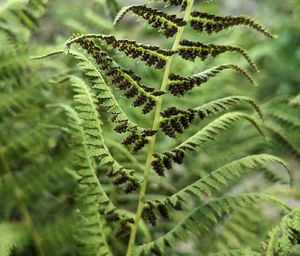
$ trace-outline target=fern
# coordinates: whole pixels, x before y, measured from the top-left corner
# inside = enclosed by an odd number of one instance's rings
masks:
[[[148,243],[136,248],[133,254],[138,256],[152,252],[159,255],[164,252],[166,246],[171,247],[174,249],[178,240],[186,240],[188,237],[187,232],[195,232],[200,233],[204,235],[212,224],[216,223],[221,220],[224,215],[229,214],[237,209],[241,207],[251,206],[258,201],[263,200],[272,202],[280,205],[281,204],[278,200],[274,198],[264,194],[254,193],[248,194],[242,194],[237,196],[221,198],[208,203],[195,209],[169,232],[158,239],[150,243]]]
[[[118,23],[123,17],[126,13],[131,12],[146,20],[152,27],[157,28],[163,32],[164,36],[168,38],[173,36],[177,33],[179,28],[187,24],[186,23],[182,18],[175,17],[177,16],[175,15],[169,15],[156,9],[149,8],[144,5],[141,5],[137,6],[132,6],[124,7],[117,15],[114,24]]]
[[[260,32],[266,36],[271,38],[275,37],[271,33],[256,21],[250,17],[244,16],[224,16],[226,17],[219,16],[215,16],[215,15],[203,12],[192,12],[191,14],[190,23],[193,29],[197,30],[201,32],[206,32],[210,34],[214,32],[215,33],[222,31],[231,27],[242,25],[252,28]]]
[[[215,193],[221,191],[228,185],[229,181],[236,179],[243,175],[247,173],[255,170],[260,171],[260,167],[268,163],[272,162],[277,163],[281,165],[285,168],[289,175],[290,180],[292,178],[289,170],[284,162],[279,158],[271,155],[263,154],[259,155],[248,156],[225,165],[212,172],[208,175],[193,183],[184,188],[173,195],[165,198],[162,202],[157,201],[155,202],[149,202],[149,205],[159,205],[163,204],[166,206],[170,205],[176,209],[178,205],[180,205],[183,203],[187,204],[191,201],[191,197],[194,196],[198,198],[202,201],[210,197]]]
[[[213,101],[193,109],[189,109],[184,111],[173,107],[166,110],[161,114],[163,118],[160,123],[160,128],[167,136],[171,137],[175,137],[177,133],[183,133],[184,130],[188,128],[195,118],[195,117],[199,117],[199,119],[203,120],[211,115],[217,114],[217,113],[225,110],[229,110],[229,107],[239,104],[244,103],[248,103],[252,107],[253,107],[260,117],[262,118],[262,114],[260,109],[253,99],[247,97],[239,96],[232,96]]]
[[[125,255],[129,256],[185,254],[200,255],[259,255],[257,241],[263,239],[263,226],[257,236],[250,226],[258,225],[265,217],[258,201],[273,202],[287,210],[291,209],[278,199],[260,191],[277,192],[267,187],[277,181],[291,183],[296,179],[285,161],[275,155],[276,148],[267,147],[268,153],[262,153],[270,138],[289,149],[298,157],[298,141],[292,141],[286,129],[294,134],[299,131],[300,126],[296,115],[298,98],[286,97],[269,102],[261,108],[253,97],[235,96],[229,91],[218,90],[218,96],[205,95],[200,99],[193,89],[207,83],[226,70],[236,71],[252,84],[257,84],[247,70],[233,63],[218,65],[197,74],[187,74],[187,70],[194,70],[192,62],[186,70],[185,63],[199,59],[204,61],[228,52],[234,53],[245,59],[256,72],[258,68],[244,48],[225,43],[205,42],[197,38],[197,32],[212,34],[238,26],[245,26],[273,39],[274,35],[252,18],[244,16],[218,16],[196,10],[193,0],[161,0],[145,4],[125,7],[116,15],[115,23],[126,23],[122,18],[127,14],[133,14],[170,39],[174,37],[173,45],[168,48],[162,38],[156,45],[122,37],[123,33],[86,34],[89,24],[78,23],[84,33],[71,36],[65,43],[65,49],[44,54],[46,50],[38,49],[43,55],[32,59],[41,59],[63,54],[69,57],[51,59],[47,65],[28,59],[28,36],[39,24],[39,18],[45,11],[47,0],[19,1],[8,0],[0,9],[0,28],[13,39],[15,46],[10,46],[10,52],[1,45],[0,78],[0,129],[0,193],[1,197],[0,230],[0,255]],[[270,232],[269,241],[264,244],[261,255],[289,254],[293,245],[299,243],[298,210],[286,216],[280,225]],[[111,7],[98,13],[114,14],[119,8],[118,1],[95,0],[85,5],[95,7],[84,14],[101,28],[102,17],[96,17],[97,8]],[[177,248],[178,242],[189,240],[192,246],[186,253]],[[187,38],[185,32],[191,25],[193,35]],[[249,189],[242,177],[254,182]],[[177,6],[184,14],[172,12]],[[162,77],[161,85],[157,86],[157,77]],[[255,207],[257,211],[251,212],[245,207]],[[111,24],[109,20],[106,26],[105,31],[109,31]],[[39,39],[38,34],[32,41],[34,45]],[[172,6],[168,12],[162,6]],[[266,179],[260,179],[259,173],[265,175]],[[268,140],[258,137],[256,131]],[[228,143],[234,137],[235,145]],[[211,148],[208,143],[218,144]],[[117,56],[125,56],[126,60]],[[128,58],[135,62],[127,62]],[[154,227],[149,226],[145,219]]]
[[[185,95],[185,93],[191,90],[196,86],[200,86],[205,83],[211,78],[215,77],[216,76],[223,71],[227,69],[232,69],[240,73],[246,77],[252,84],[256,85],[256,84],[252,77],[243,69],[235,65],[227,64],[229,65],[221,65],[219,66],[195,75],[190,77],[182,77],[182,76],[171,73],[169,77],[170,81],[169,86],[168,84],[168,89],[173,95],[177,96],[181,95]]]
[[[152,166],[155,171],[160,175],[164,175],[165,168],[170,169],[172,168],[172,163],[174,162],[180,164],[182,163],[186,153],[189,151],[194,151],[199,149],[203,147],[208,142],[215,140],[216,135],[223,131],[228,129],[233,123],[239,120],[243,119],[247,121],[251,124],[263,135],[263,133],[256,120],[253,118],[245,114],[237,112],[231,112],[223,115],[207,125],[201,130],[185,141],[170,151],[165,152],[161,154],[154,154],[155,159],[152,162]]]
[[[22,247],[26,242],[26,232],[27,232],[25,228],[22,224],[0,223],[0,242],[1,240],[0,249],[0,254],[4,256],[9,256],[13,250],[18,249],[20,250]]]
[[[273,229],[269,234],[269,239],[263,253],[268,256],[275,255],[290,255],[292,248],[297,244],[299,244],[300,225],[300,221],[299,208],[297,208],[292,212],[283,218],[280,224]]]

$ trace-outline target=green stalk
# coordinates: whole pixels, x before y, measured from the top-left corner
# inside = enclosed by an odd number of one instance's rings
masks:
[[[15,196],[17,199],[19,203],[18,207],[20,208],[21,213],[23,216],[25,225],[32,233],[32,237],[37,253],[39,256],[43,256],[45,255],[42,248],[42,242],[38,234],[35,230],[29,211],[23,199],[23,193],[21,189],[20,189],[14,176],[5,158],[4,151],[4,150],[0,145],[0,161],[8,178],[12,183],[14,191]]]
[[[144,200],[147,188],[149,172],[151,169],[152,156],[154,152],[154,149],[156,141],[156,135],[150,138],[147,156],[144,172],[144,179],[140,189],[138,206],[134,224],[132,226],[130,237],[128,245],[127,252],[126,256],[131,256],[135,243],[139,221],[140,221],[144,206]],[[167,62],[160,90],[165,92],[169,79],[170,72],[173,59],[173,56],[170,56]],[[157,101],[155,116],[152,127],[155,131],[159,128],[160,114],[162,108],[163,102],[163,96],[160,96]],[[176,51],[180,42],[185,29],[185,25],[179,29],[177,34],[172,47],[171,51]],[[188,0],[188,3],[184,19],[187,23],[189,19],[192,8],[195,0]]]

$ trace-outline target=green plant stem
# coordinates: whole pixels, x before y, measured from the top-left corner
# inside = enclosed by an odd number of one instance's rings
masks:
[[[138,206],[136,215],[134,223],[132,226],[130,237],[128,245],[127,252],[126,256],[131,256],[135,243],[137,232],[139,222],[143,211],[144,205],[144,198],[146,193],[149,174],[149,172],[151,169],[151,165],[157,136],[155,134],[150,140],[148,150],[146,162],[144,172],[144,179],[140,189]],[[152,127],[155,131],[159,128],[160,114],[162,108],[163,102],[163,95],[157,99],[155,116]],[[169,78],[173,56],[171,56],[167,61],[161,86],[160,90],[164,91],[166,90]],[[185,25],[179,29],[177,34],[172,47],[171,51],[176,51],[180,42],[185,29]],[[188,3],[184,19],[186,22],[189,20],[192,9],[195,0],[188,0]]]
[[[4,151],[4,150],[0,145],[0,161],[8,178],[12,183],[13,188],[15,196],[17,199],[19,203],[19,207],[24,219],[25,226],[32,232],[32,238],[38,255],[40,256],[44,256],[45,254],[43,253],[41,240],[38,235],[34,228],[34,226],[28,209],[23,199],[23,194],[19,187],[9,166],[5,158]]]

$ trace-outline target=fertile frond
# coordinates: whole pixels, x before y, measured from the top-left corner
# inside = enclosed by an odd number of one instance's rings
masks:
[[[108,172],[109,176],[115,177],[115,183],[118,185],[128,182],[129,184],[125,191],[130,192],[136,190],[140,182],[135,175],[133,170],[129,170],[125,168],[118,162],[114,159],[106,145],[102,132],[101,125],[96,106],[96,98],[91,91],[87,85],[80,79],[74,76],[70,77],[72,87],[74,91],[75,95],[74,94],[75,109],[81,121],[81,126],[85,134],[85,140],[84,142],[88,150],[89,156],[96,159],[99,165],[108,165],[110,168]],[[122,181],[120,184],[120,179]]]
[[[223,115],[210,123],[201,130],[182,143],[178,146],[171,150],[160,154],[154,154],[154,159],[152,162],[152,166],[155,171],[160,175],[164,175],[165,169],[171,169],[173,162],[180,164],[182,163],[186,153],[189,151],[195,151],[200,148],[201,148],[208,142],[215,140],[216,136],[222,132],[226,130],[235,122],[239,120],[246,120],[251,124],[262,134],[263,134],[260,127],[255,119],[246,114],[237,112],[231,112]]]
[[[172,56],[175,52],[168,50],[163,50],[156,46],[140,44],[133,40],[117,40],[114,36],[110,35],[94,34],[87,34],[71,39],[67,44],[69,45],[75,42],[82,40],[93,39],[97,39],[104,43],[108,46],[118,50],[124,53],[133,59],[137,58],[145,62],[149,66],[153,66],[158,69],[162,69],[166,64],[168,57]]]
[[[227,110],[231,107],[245,103],[250,105],[258,114],[262,119],[263,117],[260,108],[254,100],[248,97],[240,96],[229,96],[231,97],[222,98],[208,103],[193,109],[184,110],[180,110],[175,107],[169,108],[160,114],[164,117],[160,123],[160,127],[163,132],[170,137],[175,137],[177,133],[183,133],[184,130],[188,128],[195,118],[196,117],[202,120],[211,115],[214,115],[222,111]]]
[[[136,6],[128,6],[123,8],[116,17],[114,24],[115,22],[115,24],[119,22],[123,17],[126,13],[131,12],[147,21],[149,25],[160,30],[164,35],[166,38],[172,37],[177,33],[179,28],[187,24],[186,23],[182,18],[179,18],[175,15],[170,15],[160,11],[156,9],[146,7],[145,5],[138,5]]]
[[[268,256],[279,255],[290,255],[294,246],[300,243],[300,208],[297,208],[288,215],[283,218],[280,224],[273,229],[269,234],[269,239],[264,249],[264,255]]]
[[[220,32],[220,31],[228,29],[228,28],[241,25],[249,27],[260,32],[266,36],[271,38],[275,38],[269,31],[256,21],[252,18],[247,16],[225,16],[225,17],[213,15],[208,13],[195,11],[191,13],[190,24],[192,28],[199,31],[204,32],[204,31],[210,34],[215,32],[216,33]]]
[[[279,205],[284,206],[282,203],[275,198],[265,194],[259,193],[248,193],[235,196],[229,197],[220,198],[198,207],[194,210],[170,231],[158,239],[149,243],[136,247],[133,254],[134,256],[147,255],[151,252],[160,255],[164,252],[166,247],[170,247],[174,250],[179,239],[180,240],[187,240],[189,236],[188,235],[189,232],[193,232],[204,235],[211,226],[221,221],[225,216],[230,214],[239,208],[248,207],[260,201],[266,201],[274,203]]]
[[[140,149],[144,144],[148,142],[147,138],[155,134],[157,132],[151,129],[146,129],[139,127],[136,123],[132,122],[126,114],[121,107],[103,78],[102,74],[99,70],[94,62],[86,56],[74,50],[70,50],[69,53],[73,56],[79,61],[78,66],[83,70],[85,74],[90,80],[93,85],[93,89],[95,90],[96,96],[98,100],[97,104],[108,110],[112,115],[111,121],[116,125],[115,131],[123,133],[124,132],[128,132],[130,136],[123,140],[123,144],[129,145],[134,143],[134,150]]]
[[[255,81],[254,80],[248,72],[244,69],[238,66],[230,64],[224,64],[205,71],[195,75],[189,77],[185,77],[172,73],[170,74],[169,79],[168,89],[172,94],[176,96],[185,95],[188,91],[192,90],[195,86],[200,86],[205,83],[209,81],[212,78],[216,76],[223,71],[228,69],[232,69],[238,72],[246,77],[252,84],[256,85]]]
[[[162,200],[150,201],[149,204],[156,207],[160,205],[168,206],[169,205],[176,209],[177,206],[183,203],[188,204],[190,203],[193,196],[203,201],[210,197],[217,192],[219,192],[226,188],[229,182],[237,179],[242,176],[255,171],[264,171],[261,167],[271,163],[275,163],[279,164],[284,167],[288,174],[290,179],[292,178],[289,170],[285,162],[281,159],[272,155],[264,154],[258,155],[253,155],[242,158],[234,161],[223,166],[219,168],[207,175],[184,188],[176,193]]]
[[[137,107],[143,106],[143,113],[146,114],[150,112],[154,107],[156,103],[156,97],[162,95],[163,92],[156,91],[152,88],[146,86],[141,83],[141,78],[131,70],[124,69],[117,64],[98,46],[96,46],[94,42],[83,38],[79,38],[75,41],[68,41],[66,45],[69,47],[73,43],[77,43],[91,55],[95,60],[99,66],[102,74],[110,81],[112,85],[123,91],[125,96],[130,99],[135,98],[132,106]]]
[[[25,225],[19,224],[14,224],[8,223],[2,222],[4,223],[0,223],[0,255],[3,256],[10,256],[13,250],[20,249],[24,246],[28,239],[28,229],[26,232],[26,228]]]
[[[215,57],[223,53],[228,52],[233,52],[241,54],[247,61],[255,71],[257,71],[257,67],[248,54],[243,48],[230,46],[226,45],[206,44],[199,42],[184,40],[180,42],[178,50],[179,55],[184,59],[193,61],[198,57],[202,59],[200,60],[204,60],[210,57]]]

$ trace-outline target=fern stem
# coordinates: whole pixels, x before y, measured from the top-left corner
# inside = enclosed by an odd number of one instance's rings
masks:
[[[9,179],[12,183],[13,188],[15,196],[17,199],[19,203],[19,207],[24,219],[25,225],[26,225],[28,229],[32,231],[32,238],[35,245],[35,249],[37,250],[37,254],[40,256],[44,256],[45,255],[43,251],[42,246],[41,240],[36,231],[35,230],[29,211],[23,199],[23,193],[21,189],[20,189],[14,176],[6,160],[4,153],[4,149],[0,146],[0,161],[2,164],[4,170]]]
[[[144,179],[140,189],[138,206],[136,215],[134,223],[132,228],[128,245],[127,252],[126,256],[131,256],[135,243],[139,221],[140,221],[144,206],[144,200],[146,193],[149,174],[151,168],[151,164],[152,160],[157,136],[155,134],[150,140],[148,149],[146,162],[144,172]],[[162,91],[166,90],[169,79],[170,72],[173,59],[173,56],[170,56],[167,61],[160,90]],[[163,102],[163,96],[160,96],[157,101],[155,116],[152,127],[155,131],[159,128],[160,114],[162,108]],[[176,51],[178,47],[180,42],[186,26],[179,28],[179,29],[175,39],[171,50]],[[185,21],[189,20],[192,9],[193,8],[194,0],[187,0],[188,3],[184,19]]]

